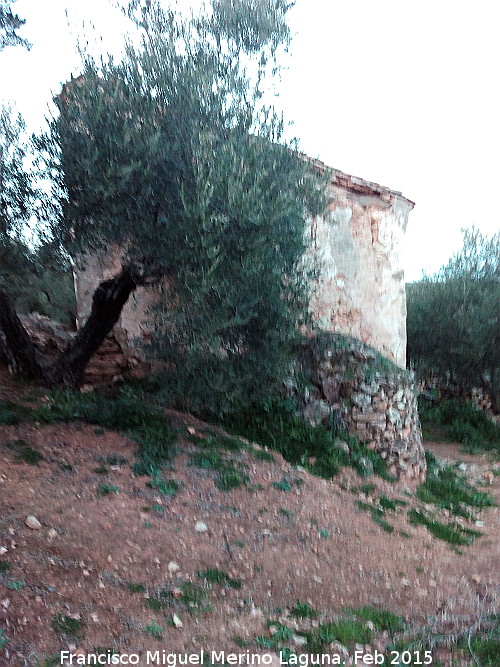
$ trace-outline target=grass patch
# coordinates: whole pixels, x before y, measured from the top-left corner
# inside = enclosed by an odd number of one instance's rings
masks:
[[[8,572],[11,567],[11,563],[3,560],[0,560],[0,574],[4,574],[4,573]]]
[[[472,544],[475,538],[481,535],[480,531],[464,528],[458,524],[444,524],[432,517],[419,510],[412,508],[408,514],[411,525],[422,525],[426,527],[433,536],[456,546],[463,546]]]
[[[374,506],[368,503],[362,501],[358,501],[357,504],[359,509],[369,512],[371,516],[373,521],[389,534],[394,532],[393,526],[389,524],[385,517],[385,512],[382,507]]]
[[[56,633],[66,636],[82,639],[85,633],[83,621],[73,618],[63,614],[57,614],[53,616],[51,626]]]
[[[297,602],[295,606],[290,610],[290,615],[296,618],[308,618],[312,619],[317,618],[318,612],[307,603],[303,603]]]
[[[180,483],[175,480],[171,479],[165,479],[161,478],[158,474],[154,474],[152,478],[146,485],[149,487],[154,489],[163,495],[170,496],[170,497],[175,496],[180,488]]]
[[[495,424],[488,416],[471,402],[454,399],[446,400],[434,404],[424,399],[419,399],[419,414],[425,439],[432,440],[442,439],[448,441],[461,443],[466,451],[473,453],[484,451],[492,451],[500,456],[500,426]]]
[[[98,495],[103,496],[111,495],[120,493],[120,489],[118,486],[114,485],[105,482],[101,482],[98,484],[97,491]]]
[[[145,626],[145,631],[147,634],[152,636],[159,640],[163,640],[163,636],[162,634],[164,630],[164,628],[158,625],[153,621],[150,625]]]
[[[386,631],[392,636],[405,630],[405,624],[402,618],[390,611],[385,609],[381,609],[370,606],[364,606],[364,607],[352,610],[353,615],[360,620],[372,622],[378,631]]]
[[[226,588],[237,589],[241,589],[241,581],[236,579],[232,579],[228,574],[223,571],[216,569],[206,569],[208,570],[199,571],[198,576],[203,579],[207,582],[213,584],[220,584]]]
[[[16,425],[24,421],[31,420],[33,417],[33,413],[32,409],[15,403],[9,400],[1,399],[0,402],[0,424],[7,425]]]
[[[417,497],[424,502],[436,505],[437,507],[446,509],[456,516],[471,517],[471,508],[486,508],[494,505],[493,497],[488,493],[478,491],[466,481],[458,471],[456,466],[440,465],[432,453],[426,451],[427,471],[427,477],[425,482],[417,488]]]
[[[269,452],[265,450],[256,448],[252,448],[251,452],[254,457],[255,458],[260,461],[269,462],[274,462],[275,460],[272,454]]]
[[[374,473],[386,479],[392,479],[389,475],[385,463],[377,453],[370,450],[355,438],[348,435],[333,424],[328,428],[324,426],[311,427],[295,414],[295,408],[291,400],[276,398],[262,403],[254,404],[249,407],[224,417],[221,422],[224,427],[271,450],[279,452],[288,462],[305,467],[312,474],[329,479],[340,471],[343,466],[351,466],[363,477]],[[349,447],[349,454],[334,444],[337,437],[345,440]],[[217,418],[211,414],[212,419]]]
[[[127,590],[131,593],[143,593],[147,590],[146,589],[142,584],[136,583],[131,583],[127,585]]]
[[[218,475],[214,483],[217,488],[222,491],[228,491],[247,484],[249,480],[245,466],[234,461],[224,459],[217,451],[208,450],[208,451],[203,450],[195,453],[190,458],[189,465],[196,466],[205,469],[217,471]]]
[[[44,458],[40,452],[33,448],[23,439],[9,441],[5,443],[7,447],[15,452],[17,461],[19,463],[27,463],[30,465],[38,465]]]
[[[192,582],[187,581],[178,586],[167,587],[157,590],[154,595],[146,600],[146,604],[152,609],[160,613],[164,613],[165,609],[183,606],[192,614],[211,611],[213,609],[207,601],[209,597],[211,585],[208,582],[204,587]]]
[[[379,505],[385,510],[396,510],[398,506],[404,506],[408,504],[407,502],[402,500],[396,499],[391,499],[384,495],[382,495],[378,500]]]
[[[321,653],[325,646],[333,642],[338,642],[349,647],[357,643],[362,644],[369,644],[373,637],[373,633],[366,625],[364,621],[360,621],[356,619],[341,619],[335,622],[330,622],[320,625],[317,629],[312,632],[304,633],[307,638],[307,649],[312,653]]]
[[[114,397],[95,392],[80,393],[68,391],[56,390],[50,394],[48,406],[41,406],[31,411],[32,417],[42,423],[47,424],[58,422],[83,421],[97,426],[122,432],[137,443],[139,461],[134,467],[135,474],[146,475],[159,468],[163,462],[172,457],[172,448],[176,435],[164,415],[161,406],[154,396],[128,386],[122,389],[118,395]],[[126,460],[116,457],[116,463],[106,462],[110,465],[119,465]]]

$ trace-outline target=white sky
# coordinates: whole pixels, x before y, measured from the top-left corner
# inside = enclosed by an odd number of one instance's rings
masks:
[[[490,236],[500,229],[495,194],[500,182],[500,97],[499,90],[500,40],[498,36],[499,4],[494,0],[418,0],[298,0],[289,17],[294,36],[278,103],[288,120],[294,120],[293,134],[299,138],[302,150],[336,168],[399,191],[416,203],[407,229],[406,280],[419,279],[422,269],[433,273],[461,246],[460,228],[474,224]],[[95,23],[95,36],[113,40],[123,23],[105,0],[17,0],[12,9],[28,21],[22,33],[34,44],[31,51],[10,47],[0,53],[0,88],[2,101],[13,101],[33,131],[42,125],[48,102],[65,80],[79,73],[79,60],[74,44],[83,19]]]

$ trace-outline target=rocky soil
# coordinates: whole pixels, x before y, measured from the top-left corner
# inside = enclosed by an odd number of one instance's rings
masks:
[[[226,492],[216,487],[217,472],[191,464],[191,456],[199,450],[211,429],[187,414],[169,413],[179,434],[178,454],[163,477],[176,482],[167,492],[132,473],[135,444],[121,435],[83,424],[39,425],[31,423],[0,427],[0,565],[0,638],[9,639],[0,650],[1,665],[60,665],[60,650],[83,655],[112,648],[117,654],[137,654],[145,666],[147,650],[179,654],[218,651],[265,654],[254,638],[273,634],[268,621],[279,619],[300,630],[338,616],[345,608],[369,605],[401,615],[412,628],[427,628],[430,649],[438,632],[443,639],[470,628],[483,615],[497,608],[500,592],[500,514],[497,507],[485,511],[477,518],[482,536],[460,552],[408,522],[408,507],[418,505],[413,490],[375,478],[361,479],[349,468],[329,482],[290,465],[274,453],[272,462],[261,460],[258,447],[227,454],[238,461],[248,476],[247,484]],[[426,443],[436,456],[465,462],[466,474],[489,489],[500,502],[499,466],[485,456],[463,455],[456,446]],[[394,531],[386,532],[358,502],[372,503],[382,494],[409,503],[385,514]],[[35,466],[20,460],[12,443],[21,439],[44,456]],[[321,613],[319,619],[298,621],[288,614],[297,602],[309,604]],[[3,376],[0,398],[22,397],[30,389]],[[369,647],[360,647],[371,655],[389,642],[388,633],[377,633]],[[198,573],[211,569],[226,573],[227,581],[209,583]],[[444,647],[434,649],[433,660],[450,665],[448,650]],[[361,488],[368,482],[375,487],[368,493]],[[462,664],[474,664],[468,655]]]

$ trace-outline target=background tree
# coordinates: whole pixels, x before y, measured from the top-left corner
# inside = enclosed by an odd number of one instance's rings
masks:
[[[421,371],[431,370],[443,375],[448,374],[452,382],[466,387],[487,385],[496,403],[497,410],[500,410],[500,233],[488,239],[476,229],[463,230],[463,248],[437,274],[407,286],[407,306],[408,358]]]
[[[289,34],[285,19],[289,5],[281,0],[213,0],[212,11],[203,17],[184,18],[154,2],[131,2],[126,8],[141,37],[139,46],[128,43],[123,61],[96,63],[88,57],[82,76],[68,84],[59,98],[60,117],[53,122],[51,138],[39,145],[46,153],[50,170],[58,166],[66,195],[62,200],[62,214],[53,228],[54,238],[73,254],[84,257],[113,243],[124,250],[121,275],[101,285],[94,296],[94,310],[79,341],[60,363],[55,377],[69,383],[79,380],[83,363],[113,325],[128,296],[139,284],[162,286],[166,276],[171,289],[157,309],[155,352],[168,362],[172,389],[196,402],[202,397],[209,408],[223,412],[236,402],[261,394],[270,377],[279,377],[287,362],[290,343],[307,311],[308,295],[306,276],[300,265],[304,249],[304,221],[306,209],[318,213],[322,205],[322,187],[308,166],[283,140],[283,120],[261,104],[264,77],[275,69],[277,49],[288,46]]]
[[[29,49],[31,45],[27,40],[19,36],[17,32],[25,23],[25,19],[20,19],[19,16],[12,12],[11,6],[15,0],[0,0],[0,51],[9,46],[15,46],[20,45]]]

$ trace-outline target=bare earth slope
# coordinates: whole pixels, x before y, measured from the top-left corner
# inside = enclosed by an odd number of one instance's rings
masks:
[[[394,611],[415,627],[433,625],[446,635],[473,624],[483,609],[491,610],[498,603],[500,579],[500,514],[497,506],[481,513],[483,536],[459,553],[446,543],[433,538],[425,528],[411,526],[407,518],[408,506],[399,506],[384,517],[394,529],[391,534],[373,521],[369,512],[357,506],[382,494],[414,504],[418,502],[406,487],[373,478],[362,480],[349,469],[330,482],[294,468],[274,453],[274,461],[261,461],[253,450],[226,454],[247,467],[248,484],[226,492],[215,487],[216,472],[190,464],[190,456],[199,450],[191,436],[204,433],[204,425],[189,415],[170,414],[180,433],[177,458],[164,476],[179,483],[173,496],[145,484],[150,478],[133,476],[135,444],[123,436],[87,425],[67,424],[44,427],[31,423],[0,427],[0,563],[6,564],[0,571],[0,628],[8,641],[0,650],[0,665],[56,665],[48,659],[64,649],[90,654],[97,647],[144,656],[147,649],[179,653],[218,650],[238,652],[247,640],[253,653],[265,651],[254,643],[255,636],[269,635],[268,619],[282,616],[299,601],[321,611],[320,619],[333,618],[345,608],[369,605]],[[473,479],[493,481],[489,489],[500,503],[500,477],[488,475],[495,465],[485,457],[461,455],[456,447],[431,444],[434,454],[466,461]],[[44,456],[37,466],[20,461],[11,442],[22,440]],[[216,568],[242,584],[237,589],[214,582],[210,588],[198,572]],[[389,641],[387,634],[378,633],[368,650],[382,649]],[[64,616],[79,621],[71,632],[63,624]],[[4,384],[1,398],[11,397],[16,388]],[[360,488],[368,482],[377,487],[366,496]],[[34,515],[41,526],[28,527],[26,517]]]

